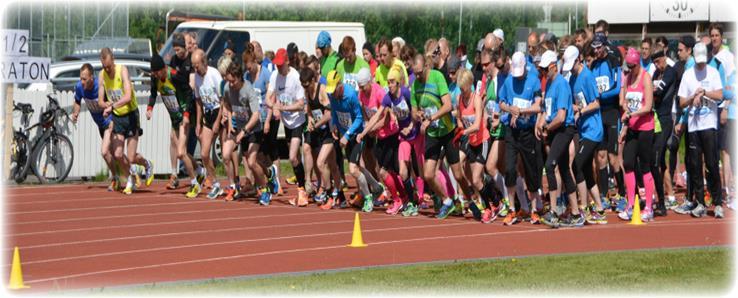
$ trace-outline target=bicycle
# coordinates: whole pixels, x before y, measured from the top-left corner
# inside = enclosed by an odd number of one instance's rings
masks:
[[[25,121],[23,129],[18,129],[14,134],[12,156],[17,165],[10,167],[13,169],[12,176],[17,183],[22,183],[25,179],[30,168],[41,183],[58,183],[64,181],[70,172],[74,159],[74,153],[73,146],[69,138],[59,132],[56,123],[59,116],[65,116],[67,121],[71,121],[67,111],[60,108],[58,101],[51,95],[47,95],[49,102],[47,111],[43,112],[38,123],[26,128],[29,118],[33,111],[30,105],[24,104],[15,105],[24,113],[21,122]],[[42,133],[29,141],[29,132],[36,127],[42,127]]]

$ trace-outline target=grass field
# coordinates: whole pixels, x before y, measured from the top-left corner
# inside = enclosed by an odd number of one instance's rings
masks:
[[[129,295],[198,294],[241,294],[264,295],[342,294],[357,295],[379,294],[394,295],[450,294],[477,295],[504,294],[617,294],[693,294],[704,295],[726,294],[733,286],[733,247],[714,247],[710,248],[676,249],[527,257],[445,263],[379,267],[338,271],[323,273],[295,274],[269,277],[230,279],[150,285],[112,289],[90,290],[94,293]]]

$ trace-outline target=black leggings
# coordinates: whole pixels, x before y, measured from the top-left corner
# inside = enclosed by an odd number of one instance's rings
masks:
[[[665,196],[664,189],[664,175],[666,170],[665,155],[667,142],[671,136],[671,128],[673,124],[670,117],[659,117],[659,122],[661,123],[662,131],[654,136],[653,150],[655,153],[654,159],[651,166],[651,171],[654,181],[656,193],[659,200],[659,204],[663,204]]]
[[[564,184],[566,194],[570,194],[576,192],[576,186],[570,170],[569,161],[569,145],[576,131],[576,129],[572,126],[568,126],[557,129],[553,134],[553,135],[548,156],[545,165],[549,191],[553,191],[557,190],[557,183],[555,174],[555,170],[557,166],[562,180]]]
[[[717,145],[717,131],[713,129],[699,131],[688,133],[688,151],[687,153],[690,157],[688,161],[688,175],[693,193],[700,204],[705,204],[704,197],[703,164],[706,169],[708,187],[714,206],[722,206],[722,194],[719,167],[719,153]]]
[[[533,129],[514,129],[508,126],[505,133],[505,181],[505,187],[515,187],[518,174],[517,166],[518,154],[520,154],[524,169],[524,175],[527,188],[529,192],[537,192],[541,187],[541,163],[542,165],[540,144],[534,133]]]
[[[575,172],[575,177],[576,185],[586,180],[586,186],[589,191],[596,183],[594,176],[592,164],[595,153],[600,143],[585,139],[580,138],[579,145],[579,149],[574,160]]]
[[[626,173],[635,171],[636,166],[640,166],[639,170],[641,174],[650,172],[652,163],[653,147],[652,149],[654,135],[653,130],[641,131],[628,130],[626,137],[623,153],[623,167]]]

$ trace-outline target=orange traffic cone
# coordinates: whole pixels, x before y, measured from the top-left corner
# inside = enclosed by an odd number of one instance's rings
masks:
[[[15,290],[29,288],[31,287],[24,285],[20,260],[19,251],[18,247],[15,247],[13,257],[11,270],[9,284],[9,289]]]
[[[635,225],[642,225],[645,223],[643,223],[641,218],[640,203],[640,199],[638,195],[637,194],[634,201],[633,214],[632,212],[631,222],[628,224]]]
[[[363,239],[362,234],[359,217],[358,211],[355,215],[354,227],[353,231],[352,240],[351,244],[347,245],[349,247],[358,248],[365,247],[368,245],[363,242]]]

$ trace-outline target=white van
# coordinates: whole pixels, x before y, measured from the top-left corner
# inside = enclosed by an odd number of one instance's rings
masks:
[[[319,32],[324,30],[330,33],[332,40],[332,48],[337,51],[344,36],[352,36],[356,44],[356,54],[361,56],[361,49],[366,40],[363,23],[322,22],[252,21],[194,21],[179,24],[174,31],[175,33],[190,32],[197,32],[198,46],[207,53],[210,65],[214,65],[222,54],[228,40],[233,41],[237,53],[243,52],[245,42],[256,40],[261,44],[263,51],[276,51],[280,48],[286,48],[290,42],[294,42],[298,47],[300,51],[304,51],[310,55],[315,53],[315,45]],[[171,35],[159,53],[168,63],[173,54]]]

